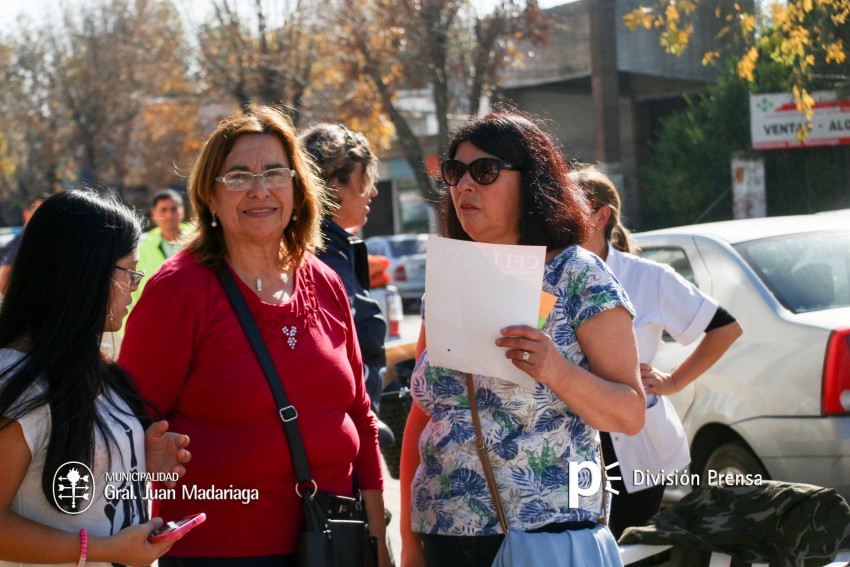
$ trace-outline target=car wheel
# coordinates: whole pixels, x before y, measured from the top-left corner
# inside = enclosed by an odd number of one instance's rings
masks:
[[[703,484],[708,484],[709,471],[714,471],[718,476],[733,475],[761,475],[761,479],[769,479],[767,473],[760,461],[747,446],[741,443],[735,442],[719,446],[710,455],[702,472]]]

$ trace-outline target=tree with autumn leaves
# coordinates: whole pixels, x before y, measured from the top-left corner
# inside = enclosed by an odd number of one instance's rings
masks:
[[[835,89],[846,98],[850,75],[845,53],[847,29],[845,22],[849,3],[810,0],[770,6],[758,12],[733,3],[731,12],[713,11],[726,25],[719,31],[728,46],[726,52],[712,51],[704,54],[703,63],[721,65],[719,80],[702,94],[688,99],[688,108],[662,120],[662,128],[654,140],[648,162],[642,166],[638,176],[643,187],[642,213],[648,221],[642,229],[727,219],[732,207],[730,156],[737,152],[747,154],[751,144],[748,120],[750,93],[793,92],[802,111],[811,111],[810,91]],[[846,181],[850,165],[850,150],[846,147],[820,147],[758,153],[765,165],[768,215],[809,213],[848,205]],[[669,52],[680,53],[687,48],[698,6],[695,1],[661,2],[628,14],[625,24],[659,30],[659,41]]]
[[[433,98],[439,128],[432,151],[445,149],[452,117],[473,113],[498,90],[501,71],[522,57],[521,46],[544,41],[549,27],[535,1],[501,0],[492,12],[479,18],[469,0],[329,0],[211,0],[208,10],[197,11],[188,0],[97,0],[53,16],[41,26],[23,25],[13,33],[0,35],[1,95],[4,122],[0,129],[0,193],[31,193],[81,181],[117,188],[144,185],[151,190],[181,182],[194,149],[215,118],[253,103],[282,105],[299,125],[320,121],[343,121],[368,135],[376,147],[386,147],[393,135],[399,141],[423,191],[429,191],[432,182],[425,170],[423,140],[412,132],[402,108],[405,89],[426,89]]]
[[[743,53],[738,53],[737,73],[751,83],[757,82],[756,71],[759,61],[766,60],[783,68],[787,73],[787,88],[793,92],[799,108],[810,118],[814,102],[809,93],[814,88],[835,88],[845,92],[850,84],[850,69],[848,69],[847,50],[850,39],[850,0],[788,0],[784,2],[775,1],[745,5],[734,3],[732,11],[724,12],[718,7],[714,15],[726,23],[719,37],[736,35],[742,38],[746,47]],[[669,52],[677,54],[687,48],[693,30],[698,4],[707,0],[658,0],[640,7],[625,15],[624,22],[632,31],[640,27],[659,30],[659,43]],[[703,62],[709,64],[719,60],[723,54],[718,51],[704,53]]]

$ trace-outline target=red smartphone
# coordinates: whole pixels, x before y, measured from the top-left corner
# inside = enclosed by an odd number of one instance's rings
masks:
[[[167,522],[150,534],[148,541],[152,543],[157,543],[175,540],[202,523],[206,520],[206,516],[203,512],[182,519],[178,521],[173,521]]]

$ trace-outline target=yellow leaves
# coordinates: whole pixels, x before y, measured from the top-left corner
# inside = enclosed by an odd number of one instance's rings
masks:
[[[743,78],[750,82],[754,81],[754,76],[755,66],[759,56],[758,50],[756,47],[752,47],[738,63],[737,70],[739,77]]]
[[[648,11],[640,8],[639,8],[627,14],[623,18],[624,23],[630,31],[635,31],[638,27],[642,27],[648,30],[652,28],[653,20]]]
[[[741,14],[739,17],[739,22],[742,33],[746,36],[749,36],[755,29],[755,25],[756,23],[754,14]]]
[[[814,100],[805,88],[801,88],[795,85],[792,90],[795,102],[798,110],[805,115],[807,121],[811,121],[813,114],[813,109],[815,102]]]
[[[702,59],[702,65],[707,66],[711,65],[718,59],[720,55],[720,51],[711,51],[706,53],[705,53]]]
[[[846,59],[846,54],[844,49],[843,40],[839,38],[838,40],[833,43],[823,46],[826,53],[825,60],[828,63],[842,64]]]

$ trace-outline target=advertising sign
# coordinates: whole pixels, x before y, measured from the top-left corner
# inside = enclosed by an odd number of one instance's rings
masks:
[[[809,94],[815,99],[810,132],[804,142],[800,142],[797,135],[799,129],[805,127],[806,121],[805,116],[797,108],[791,93],[777,94],[750,94],[750,105],[752,145],[753,150],[765,150],[842,145],[850,144],[850,100],[838,100],[834,91],[818,91]]]

